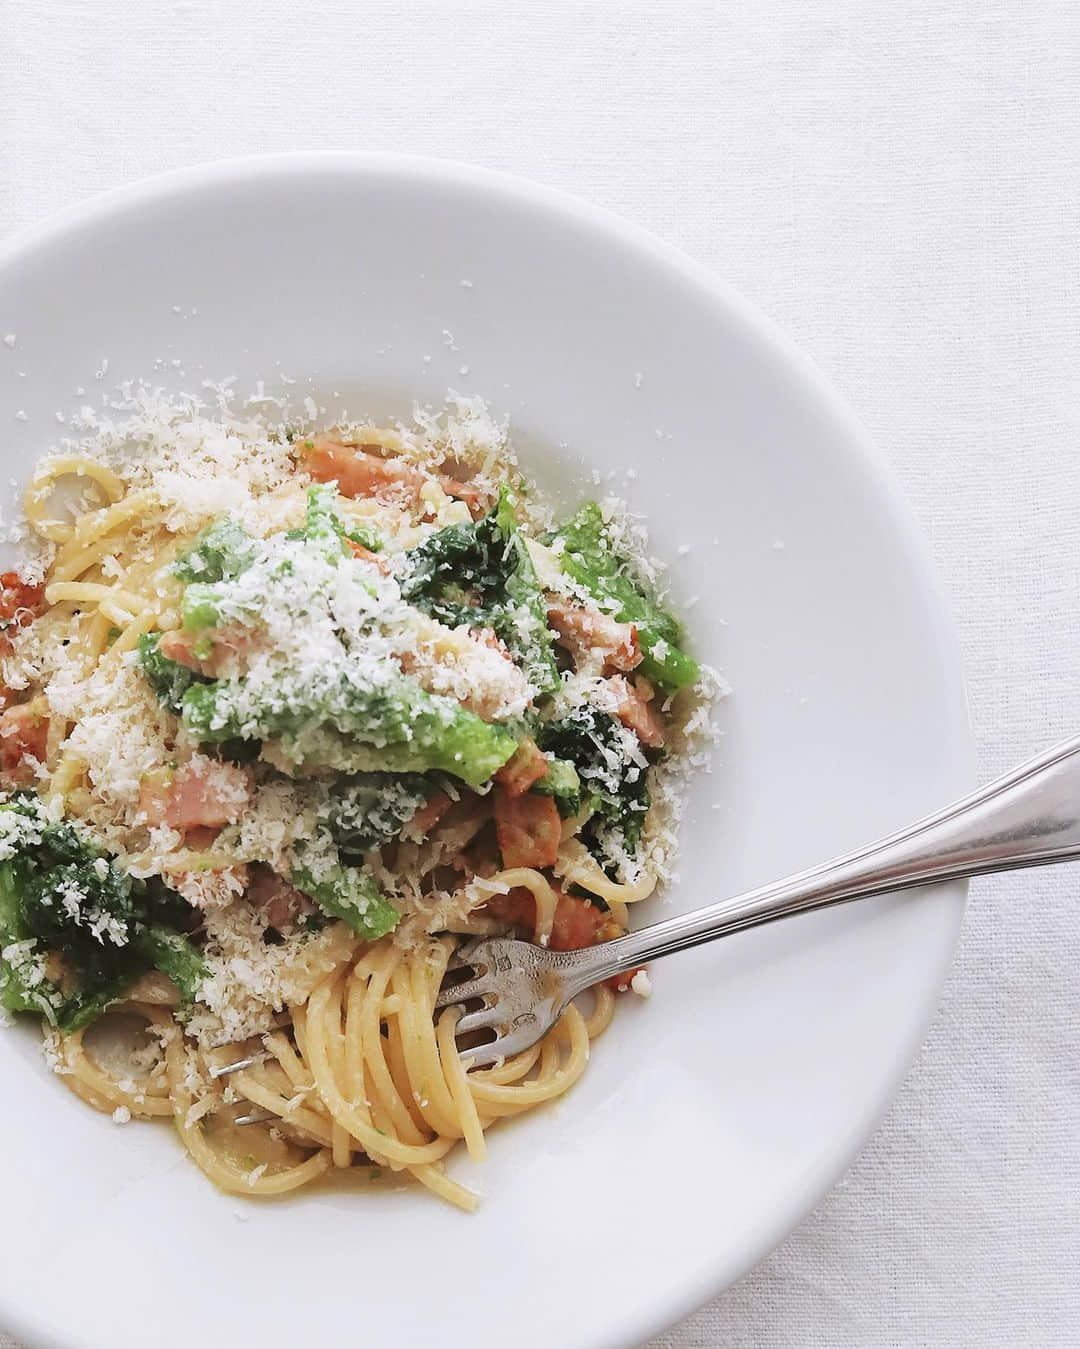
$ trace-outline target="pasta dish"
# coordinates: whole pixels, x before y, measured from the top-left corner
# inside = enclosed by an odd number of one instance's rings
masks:
[[[476,1199],[443,1165],[458,1143],[480,1159],[489,1127],[565,1093],[585,1070],[591,1041],[610,1024],[619,992],[649,993],[644,970],[599,989],[532,1049],[486,1069],[470,1069],[469,1042],[454,1033],[460,1008],[434,1012],[435,998],[463,936],[511,933],[558,950],[577,949],[625,933],[630,908],[671,878],[680,788],[702,762],[716,680],[687,653],[636,521],[611,499],[587,502],[558,520],[519,470],[506,433],[479,400],[459,399],[393,427],[323,417],[310,401],[305,421],[274,420],[221,398],[215,408],[130,390],[121,414],[86,414],[84,439],[67,442],[38,465],[25,494],[24,562],[0,578],[3,680],[0,720],[0,1004],[43,1021],[48,1062],[71,1091],[115,1120],[166,1118],[203,1172],[226,1191],[272,1197],[336,1173],[414,1180],[466,1210]]]

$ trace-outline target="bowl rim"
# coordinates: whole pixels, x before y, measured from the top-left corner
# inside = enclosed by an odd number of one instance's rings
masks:
[[[490,197],[546,214],[556,224],[580,226],[601,233],[661,265],[670,275],[725,312],[818,403],[886,500],[913,568],[913,586],[925,603],[942,672],[941,686],[952,694],[957,761],[954,766],[962,790],[975,782],[975,752],[956,626],[926,540],[892,468],[856,416],[819,367],[780,326],[705,265],[642,226],[570,192],[519,175],[447,158],[393,152],[327,149],[225,157],[167,170],[86,197],[19,229],[0,243],[0,272],[9,272],[37,250],[144,205],[163,202],[190,189],[203,190],[335,170],[348,177],[385,175]],[[821,1160],[801,1202],[761,1222],[734,1272],[710,1266],[668,1280],[656,1293],[654,1314],[630,1324],[613,1316],[611,1328],[596,1347],[637,1345],[681,1321],[745,1276],[801,1225],[855,1162],[881,1124],[925,1040],[956,952],[969,885],[965,880],[940,887],[958,900],[949,944],[927,955],[937,966],[926,1001],[878,1097],[853,1129],[854,1143],[838,1144]],[[0,1321],[6,1330],[29,1345],[63,1349],[95,1349],[76,1335],[59,1341],[47,1321],[22,1310],[0,1288]]]

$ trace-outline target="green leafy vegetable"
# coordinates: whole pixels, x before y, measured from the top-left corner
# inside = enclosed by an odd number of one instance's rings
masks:
[[[558,687],[559,679],[539,583],[515,514],[516,498],[510,487],[502,487],[495,510],[479,521],[449,526],[432,535],[408,554],[408,572],[402,583],[402,596],[448,626],[491,627],[515,657],[530,683],[542,693]]]
[[[168,975],[176,985],[184,1002],[189,1003],[196,1000],[206,973],[206,967],[200,954],[187,937],[158,923],[151,923],[140,928],[135,935],[136,948],[149,965]]]
[[[241,574],[251,563],[257,544],[237,522],[224,515],[208,524],[196,537],[190,548],[179,554],[173,568],[176,575],[185,581],[214,583],[233,578]]]
[[[643,756],[626,758],[625,737],[618,721],[585,703],[562,719],[542,725],[535,736],[542,749],[573,765],[580,782],[583,803],[591,805],[594,814],[582,827],[582,839],[603,861],[611,853],[606,841],[613,836],[622,848],[631,852],[637,847],[649,801],[646,771],[648,766]]]
[[[184,694],[195,683],[206,682],[204,678],[185,666],[168,658],[160,652],[160,633],[143,633],[138,637],[137,656],[139,665],[144,677],[162,704],[176,715],[181,711]]]
[[[532,790],[554,798],[561,817],[569,818],[577,814],[582,808],[582,783],[575,765],[570,761],[555,759],[550,762],[549,767],[544,777],[534,784]]]
[[[182,623],[185,630],[191,632],[201,632],[215,627],[219,623],[222,594],[218,584],[199,582],[191,582],[185,589],[181,604]]]
[[[93,846],[68,822],[52,819],[34,796],[18,795],[0,803],[0,1000],[9,1010],[42,1012],[64,1031],[74,1030],[94,1019],[129,984],[152,965],[182,976],[177,982],[182,992],[192,997],[202,975],[201,958],[177,929],[188,907],[160,882],[147,883],[131,878]]]
[[[355,867],[320,867],[318,876],[301,865],[293,870],[292,883],[311,898],[327,913],[342,920],[354,931],[366,940],[374,940],[390,931],[396,926],[399,916],[393,905],[382,895],[373,879],[365,872]]]
[[[434,782],[417,774],[368,773],[335,781],[328,786],[327,828],[341,852],[350,857],[359,857],[370,850],[396,837],[437,788]]]
[[[677,622],[659,603],[640,579],[632,575],[629,565],[612,546],[599,506],[595,503],[587,503],[548,539],[563,571],[586,589],[619,621],[635,623],[643,654],[640,672],[667,692],[675,692],[696,682],[700,673],[697,665],[679,646],[681,631]]]
[[[202,659],[214,654],[214,628],[226,627],[249,633],[259,653],[257,668],[237,669],[237,661],[223,678],[196,675],[163,656],[157,637],[143,637],[138,651],[143,672],[161,700],[180,716],[187,731],[202,744],[226,746],[234,758],[238,742],[274,742],[262,752],[274,762],[350,773],[376,769],[392,772],[442,771],[479,787],[514,753],[516,737],[504,727],[488,724],[450,697],[429,693],[374,642],[379,620],[379,582],[349,564],[348,536],[336,512],[336,489],[320,485],[309,489],[304,526],[285,535],[242,547],[243,536],[219,521],[195,551],[201,559],[197,574],[220,579],[188,581],[181,602],[184,629],[199,636],[193,651]],[[304,669],[304,633],[308,622],[324,641],[325,658]]]
[[[221,742],[238,738],[278,739],[284,756],[298,765],[333,767],[345,772],[373,766],[396,772],[440,770],[479,787],[514,754],[518,741],[505,729],[486,722],[451,699],[425,692],[416,681],[398,674],[371,688],[344,680],[328,690],[299,685],[278,691],[274,701],[255,706],[233,682],[223,681],[191,685],[181,698],[184,727],[200,742]]]
[[[337,490],[333,484],[317,484],[308,488],[305,524],[288,532],[287,537],[293,540],[302,540],[316,544],[330,556],[348,552],[347,541],[354,542],[372,552],[382,551],[382,540],[375,530],[360,523],[347,529],[336,510]]]

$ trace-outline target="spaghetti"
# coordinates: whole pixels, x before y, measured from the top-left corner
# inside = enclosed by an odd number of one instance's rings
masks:
[[[188,404],[126,433],[113,428],[40,464],[25,495],[25,519],[40,542],[39,573],[3,578],[5,709],[0,718],[0,997],[9,1009],[43,1015],[53,1066],[76,1095],[115,1118],[171,1118],[194,1161],[223,1190],[272,1197],[340,1172],[407,1174],[447,1202],[471,1210],[476,1197],[447,1173],[444,1161],[459,1144],[480,1161],[490,1127],[565,1094],[585,1071],[591,1042],[613,1019],[615,990],[596,989],[589,1014],[572,1005],[541,1044],[487,1070],[471,1070],[453,1007],[436,1014],[435,1001],[460,936],[509,931],[560,950],[616,937],[667,870],[676,774],[699,755],[691,742],[706,723],[710,684],[680,646],[679,627],[658,602],[643,557],[612,507],[587,506],[556,530],[519,476],[504,435],[477,404],[410,428],[347,427],[313,435],[241,421],[207,422]],[[127,1029],[119,1062],[99,1049],[118,1017]]]

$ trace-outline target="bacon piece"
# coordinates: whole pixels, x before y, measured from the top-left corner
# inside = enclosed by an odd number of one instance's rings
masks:
[[[660,748],[664,742],[664,724],[662,715],[653,702],[654,691],[647,681],[636,677],[632,686],[623,676],[615,676],[606,681],[616,698],[616,714],[621,723],[634,732],[643,745],[649,748]]]
[[[438,474],[438,481],[446,494],[465,503],[471,515],[474,519],[483,513],[484,505],[481,491],[475,485],[463,482],[447,474]]]
[[[419,470],[400,459],[382,457],[373,451],[379,448],[346,445],[334,435],[323,433],[302,442],[300,462],[317,482],[336,482],[342,495],[352,498],[403,499],[415,506],[426,478]]]
[[[41,584],[30,585],[23,580],[16,571],[0,572],[0,619],[9,623],[13,621],[20,626],[26,626],[44,611],[45,604],[44,597],[45,587]]]
[[[309,897],[278,875],[270,867],[260,864],[254,864],[249,869],[249,880],[246,896],[251,905],[260,911],[268,926],[280,931],[286,930],[315,911],[316,907]]]
[[[513,887],[503,894],[493,894],[479,910],[503,922],[531,930],[535,928],[536,916],[535,898],[527,887]]]
[[[437,791],[428,798],[426,803],[417,810],[409,822],[407,832],[412,835],[422,837],[428,834],[448,811],[453,803],[449,795],[441,791]]]
[[[557,899],[548,949],[559,951],[577,950],[619,937],[624,933],[609,915],[587,901],[556,889]],[[492,896],[481,910],[504,922],[533,931],[536,923],[535,897],[527,887],[513,887],[505,894]],[[646,968],[642,966],[611,977],[603,982],[614,992],[625,992],[630,988],[634,975]]]
[[[455,855],[451,864],[456,870],[463,872],[468,877],[478,876],[485,878],[493,875],[499,870],[499,854],[493,821],[489,820],[461,852]]]
[[[640,663],[642,656],[635,625],[631,623],[621,623],[598,610],[556,601],[548,604],[546,610],[548,623],[557,634],[556,641],[569,651],[578,668],[591,657],[601,656],[605,671],[630,671]]]
[[[469,627],[467,631],[469,636],[479,644],[494,651],[512,668],[516,668],[513,656],[506,644],[491,627]]]
[[[183,831],[199,827],[220,827],[236,821],[248,803],[251,791],[249,776],[240,766],[211,760],[199,756],[180,767],[172,784],[164,822],[171,827]]]
[[[204,673],[204,662],[194,654],[194,647],[197,640],[194,634],[178,630],[163,633],[159,640],[158,649],[163,656],[198,673]]]
[[[415,647],[397,651],[397,659],[404,673],[414,676],[428,692],[453,695],[465,707],[488,723],[507,713],[507,709],[516,703],[523,706],[530,692],[524,674],[516,667],[510,654],[490,628],[481,629],[458,627],[449,632],[432,623],[427,630],[422,630]],[[488,654],[487,648],[496,653],[497,661]]]
[[[548,948],[555,951],[571,951],[593,945],[602,940],[601,934],[610,921],[606,913],[584,900],[577,897],[560,893],[553,920],[552,931]]]
[[[22,580],[16,571],[0,572],[0,656],[8,654],[12,649],[11,633],[13,629],[27,626],[45,609],[44,585],[29,585]]]
[[[195,634],[180,629],[163,633],[159,640],[159,650],[162,655],[198,673],[214,678],[224,673],[227,666],[242,656],[250,647],[250,635],[238,630],[215,629],[202,630]],[[196,655],[196,647],[206,651],[205,655]]]
[[[248,773],[240,766],[197,756],[174,772],[166,769],[147,774],[140,784],[139,811],[149,826],[164,824],[178,831],[191,835],[203,829],[217,829],[238,819],[250,799],[251,787]]]
[[[0,770],[22,781],[28,781],[33,777],[30,761],[44,762],[49,725],[48,719],[28,703],[9,707],[0,714]]]
[[[504,864],[507,868],[526,867],[541,869],[555,864],[561,839],[561,821],[553,798],[532,793],[515,797],[499,785],[493,792],[495,829]]]
[[[548,949],[559,951],[575,950],[595,944],[610,924],[609,915],[581,898],[556,890],[557,900]],[[501,921],[525,928],[531,932],[535,927],[536,919],[535,899],[528,887],[513,887],[507,894],[491,896],[483,910]]]
[[[185,831],[184,840],[185,846],[195,851],[205,851],[211,848],[216,841],[221,831],[220,827],[214,826],[196,826]]]
[[[146,773],[140,780],[138,804],[138,815],[143,823],[151,827],[159,826],[164,822],[170,799],[171,787],[174,775],[172,769],[159,769]]]
[[[391,574],[392,569],[387,559],[372,551],[365,546],[352,539],[347,539],[348,546],[354,556],[375,566],[382,575],[387,576]]]
[[[546,775],[549,767],[549,761],[531,738],[527,737],[520,742],[516,751],[509,761],[494,774],[494,781],[512,797],[520,796],[527,792]]]

